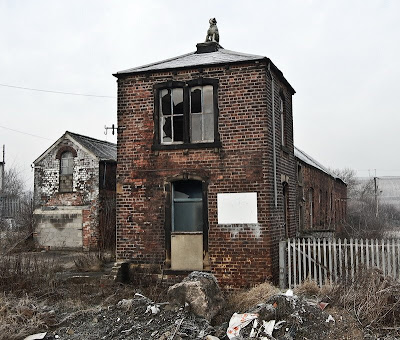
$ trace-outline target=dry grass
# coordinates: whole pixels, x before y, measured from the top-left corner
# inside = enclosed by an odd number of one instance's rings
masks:
[[[321,295],[321,290],[317,283],[313,280],[307,279],[294,289],[294,294],[299,295],[311,298],[316,298]]]
[[[92,253],[82,254],[76,257],[75,256],[74,262],[75,266],[78,271],[89,272],[96,272],[101,271],[104,265],[107,260],[103,253],[98,252],[100,253]]]
[[[242,312],[248,311],[252,307],[260,303],[264,302],[271,296],[276,294],[280,292],[279,289],[268,282],[266,282],[255,286],[255,287],[245,291],[232,293],[228,300],[228,305],[234,310]]]
[[[60,268],[59,264],[54,258],[42,259],[38,259],[38,257],[31,253],[25,254],[18,254],[0,257],[0,290],[3,292],[22,293],[31,291],[34,289],[39,292],[42,290],[46,291],[50,289],[54,289],[56,284],[56,273]]]
[[[26,296],[22,298],[17,298],[10,295],[0,295],[0,340],[13,340],[22,339],[26,336],[40,331],[46,329],[46,319],[50,315],[47,313],[40,313],[38,309],[38,305],[36,301]]]
[[[380,329],[378,328],[397,329],[400,325],[400,282],[383,275],[381,271],[377,269],[366,270],[357,275],[353,283],[344,283],[332,288],[330,295],[332,300],[342,307],[353,313],[361,326],[365,329]]]

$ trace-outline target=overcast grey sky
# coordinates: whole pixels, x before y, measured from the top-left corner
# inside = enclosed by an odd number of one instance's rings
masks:
[[[220,44],[227,49],[266,56],[272,59],[298,93],[293,98],[295,144],[326,166],[337,168],[351,167],[362,177],[376,169],[378,175],[400,175],[400,158],[397,151],[400,144],[400,106],[398,98],[400,71],[400,0],[334,0],[236,1],[232,0],[196,1],[114,1],[100,0],[70,1],[38,0],[34,1],[0,0],[0,144],[6,144],[6,166],[19,166],[28,185],[32,187],[33,175],[30,164],[67,130],[115,142],[116,137],[104,135],[104,125],[116,124],[116,80],[111,74],[117,71],[168,58],[195,50],[195,45],[205,39],[209,17],[216,17],[220,34]],[[67,95],[17,89],[2,85],[112,97],[94,97]]]

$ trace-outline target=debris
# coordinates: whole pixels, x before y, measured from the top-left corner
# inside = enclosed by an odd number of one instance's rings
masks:
[[[146,313],[150,312],[154,315],[158,314],[160,311],[160,309],[158,305],[148,305],[146,311]]]
[[[293,290],[289,289],[288,289],[285,294],[287,296],[293,297],[294,295]]]
[[[318,307],[319,306],[321,310],[324,310],[329,304],[330,303],[322,302],[322,301],[318,303]]]
[[[207,335],[205,339],[206,340],[220,340],[220,338],[216,337],[217,336]]]
[[[39,340],[44,339],[47,334],[47,332],[43,332],[45,333],[39,333],[32,335],[29,336],[24,339],[25,340]]]
[[[328,323],[331,321],[335,322],[335,320],[332,316],[332,315],[329,314],[329,315],[325,322]]]
[[[280,320],[282,321],[277,322],[274,327],[275,330],[277,330],[281,328],[286,321],[284,320]]]
[[[264,319],[263,322],[264,331],[267,335],[272,336],[272,335],[274,328],[275,324],[275,320],[265,321]]]
[[[227,335],[229,339],[240,336],[240,330],[245,327],[253,320],[258,318],[259,314],[253,313],[248,313],[240,314],[234,313],[231,318],[229,324],[229,326],[227,330]]]
[[[224,300],[216,279],[212,274],[194,271],[187,276],[183,281],[170,287],[167,294],[171,307],[178,307],[183,306],[187,303],[191,312],[210,321],[223,308]]]

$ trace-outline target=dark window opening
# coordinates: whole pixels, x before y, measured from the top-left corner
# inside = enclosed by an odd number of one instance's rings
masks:
[[[159,149],[167,148],[219,147],[219,139],[217,123],[218,119],[217,91],[218,81],[214,79],[197,79],[186,83],[182,82],[170,82],[156,85],[156,110],[155,119],[157,128],[155,132],[155,141],[154,148]]]
[[[202,187],[202,182],[191,180],[186,181],[173,182],[172,199],[172,231],[187,232],[199,232],[203,231],[203,210]]]
[[[285,233],[285,237],[288,237],[289,235],[289,187],[287,182],[283,183],[283,200],[284,206],[283,204],[284,212],[284,223]]]
[[[286,146],[287,143],[286,138],[286,122],[285,109],[284,100],[283,96],[280,96],[280,98],[279,105],[280,105],[279,109],[280,113],[281,129],[281,144],[282,146]]]

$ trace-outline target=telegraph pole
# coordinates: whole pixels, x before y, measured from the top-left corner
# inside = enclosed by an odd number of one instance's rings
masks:
[[[375,208],[375,216],[378,217],[378,212],[379,214],[378,207],[378,189],[377,178],[375,175],[374,180],[374,189],[375,203],[376,207]]]

